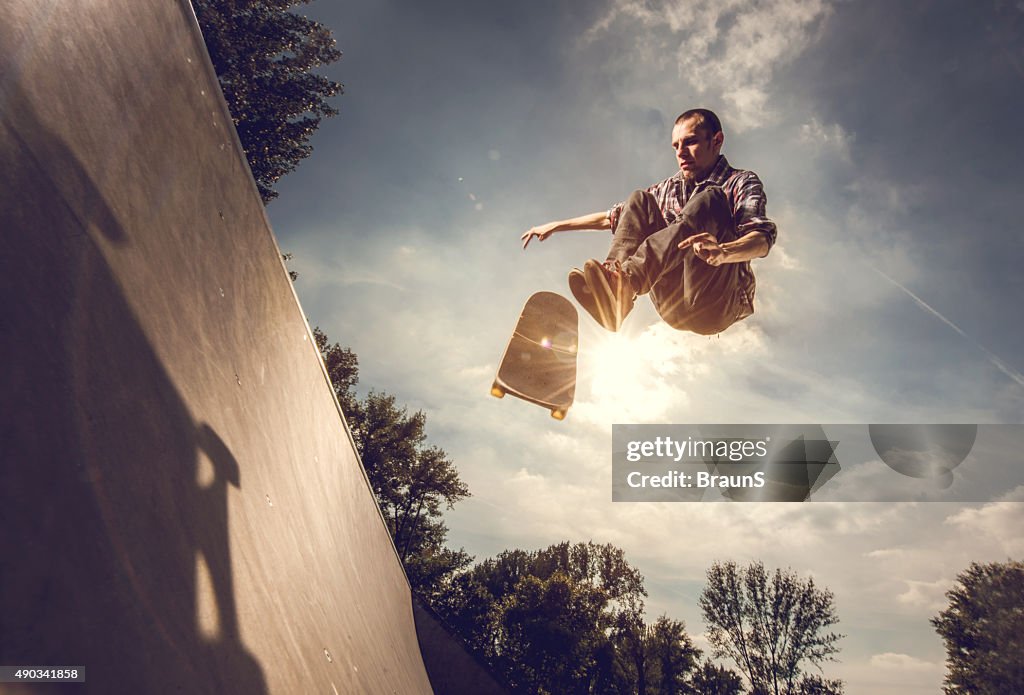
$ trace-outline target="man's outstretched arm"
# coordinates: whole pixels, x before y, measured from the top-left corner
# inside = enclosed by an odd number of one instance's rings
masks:
[[[702,233],[686,238],[677,245],[681,250],[691,246],[695,254],[712,266],[718,266],[727,263],[743,262],[763,257],[768,253],[770,246],[764,233],[757,231],[752,231],[733,241],[719,244],[715,237],[707,233]]]
[[[607,211],[602,211],[564,220],[551,222],[531,228],[521,236],[524,250],[533,238],[543,241],[555,232],[570,231],[596,231],[607,230],[611,228]]]

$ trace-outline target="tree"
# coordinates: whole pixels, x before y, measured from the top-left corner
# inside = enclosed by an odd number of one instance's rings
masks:
[[[614,628],[611,635],[616,661],[614,691],[639,695],[677,695],[690,692],[688,680],[700,654],[686,633],[686,625],[680,620],[673,620],[663,614],[651,624],[644,623],[642,606],[637,610],[626,610],[616,614]]]
[[[427,445],[425,432],[426,416],[420,410],[411,415],[396,404],[395,396],[371,391],[365,399],[359,400],[353,391],[358,379],[358,358],[350,349],[332,343],[320,328],[314,328],[314,336],[336,396],[344,412],[369,482],[413,589],[433,605],[453,574],[469,565],[473,558],[461,550],[452,550],[445,545],[448,530],[443,520],[444,509],[469,496],[469,489],[461,480],[453,463],[442,449]]]
[[[624,611],[617,616],[616,629],[613,633],[620,666],[619,673],[624,676],[621,691],[641,695],[673,695],[690,692],[687,679],[691,674],[701,653],[694,645],[685,631],[685,624],[681,621],[672,620],[663,615],[652,624],[644,624],[642,611]]]
[[[288,269],[288,274],[292,282],[296,282],[299,276],[298,272],[290,269]],[[293,259],[293,255],[290,253],[281,253],[282,259],[287,265],[287,262]]]
[[[832,680],[826,679],[816,674],[804,674],[801,677],[794,691],[797,695],[841,695],[843,692],[843,685],[841,680]]]
[[[322,24],[288,11],[293,5],[308,4],[312,0],[193,0],[193,5],[215,70],[256,183],[265,204],[278,196],[272,186],[313,151],[308,142],[323,117],[331,117],[338,113],[326,100],[344,91],[341,85],[313,72],[316,68],[336,62],[341,56],[330,30]]]
[[[500,647],[495,656],[499,665],[512,686],[525,692],[586,695],[589,691],[595,665],[594,652],[606,642],[604,612],[608,597],[601,588],[574,579],[561,569],[546,578],[523,576],[495,608],[492,622]]]
[[[790,571],[776,570],[770,577],[762,563],[756,562],[741,570],[734,562],[714,563],[707,573],[708,582],[699,599],[704,619],[708,626],[708,638],[714,648],[714,656],[731,658],[748,681],[753,692],[774,695],[795,695],[819,682],[829,684],[841,692],[841,681],[802,680],[804,661],[819,666],[839,651],[835,644],[843,635],[824,631],[838,622],[833,605],[833,595],[826,589],[817,589],[812,578],[804,581]]]
[[[609,636],[626,614],[642,614],[644,592],[642,575],[626,561],[621,550],[611,545],[565,542],[537,551],[509,550],[478,564],[454,578],[439,610],[446,620],[475,651],[519,691],[533,693],[600,693],[635,692],[635,686],[618,688],[615,671],[618,660],[616,645]]]
[[[642,612],[638,610],[620,612],[615,619],[615,627],[612,634],[616,660],[615,679],[617,692],[634,692],[638,695],[650,695],[648,688],[648,681],[652,667],[647,627],[644,621]]]
[[[687,679],[696,667],[701,651],[694,646],[690,637],[685,633],[685,622],[670,619],[663,615],[647,628],[647,647],[653,667],[649,681],[659,695],[671,695],[688,692]]]
[[[944,693],[968,693],[983,695],[1002,693],[1024,693],[1024,571],[1024,562],[1009,560],[1003,563],[973,564],[957,576],[957,584],[945,594],[951,603],[931,622],[945,642],[947,673],[944,683]]]
[[[722,666],[715,664],[709,660],[705,660],[701,665],[696,668],[690,682],[691,692],[701,695],[743,695],[743,682],[741,677],[733,671]]]
[[[350,348],[343,348],[337,343],[331,344],[325,333],[318,327],[313,327],[314,339],[325,365],[332,387],[346,417],[355,410],[356,403],[355,386],[358,382],[358,358]]]
[[[442,449],[426,445],[425,416],[421,410],[411,414],[396,405],[394,396],[371,391],[365,399],[355,403],[349,418],[350,427],[370,483],[413,588],[431,603],[449,576],[468,565],[472,560],[465,552],[449,550],[445,545],[447,527],[443,521],[443,511],[469,495],[468,487],[462,482],[453,463]]]

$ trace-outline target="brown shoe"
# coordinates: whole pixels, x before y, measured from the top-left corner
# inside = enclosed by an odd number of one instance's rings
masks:
[[[626,317],[634,306],[635,294],[628,277],[618,262],[603,264],[594,259],[590,259],[584,265],[583,273],[595,305],[595,311],[588,310],[603,327],[613,332],[617,331]]]
[[[568,284],[571,292],[581,307],[585,309],[590,315],[600,322],[598,309],[598,305],[595,301],[593,293],[587,284],[584,272],[577,268],[573,268],[568,275]]]

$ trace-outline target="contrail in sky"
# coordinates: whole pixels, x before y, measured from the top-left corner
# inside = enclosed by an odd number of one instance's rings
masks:
[[[960,335],[972,343],[984,353],[993,365],[1019,385],[1024,387],[1024,375],[1011,367],[967,334],[960,328],[929,305],[907,288],[883,272],[872,266],[873,270],[911,297],[918,305],[950,327]]]

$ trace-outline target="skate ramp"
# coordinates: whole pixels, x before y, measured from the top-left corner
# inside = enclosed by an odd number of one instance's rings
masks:
[[[87,683],[65,688],[96,693],[430,693],[431,689],[417,643],[410,589],[368,486],[273,238],[188,2],[9,0],[0,27],[0,205],[3,251],[0,255],[3,461],[0,476],[0,665],[83,666]],[[60,686],[0,684],[0,692],[62,693]]]

